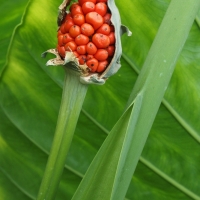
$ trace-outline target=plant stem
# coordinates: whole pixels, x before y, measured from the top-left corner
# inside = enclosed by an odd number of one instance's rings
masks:
[[[43,178],[38,195],[37,200],[54,200],[56,193],[60,180],[64,167],[68,150],[69,150],[78,119],[82,106],[87,90],[87,85],[80,83],[79,79],[79,75],[72,70],[66,69],[65,73],[66,73],[65,77],[62,97],[60,109],[54,138],[50,154],[48,160]]]

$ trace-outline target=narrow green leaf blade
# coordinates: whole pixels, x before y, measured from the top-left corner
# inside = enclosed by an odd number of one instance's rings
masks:
[[[103,145],[98,152],[95,158],[92,162],[85,176],[75,194],[72,199],[75,200],[80,200],[93,199],[97,200],[108,199],[112,199],[113,182],[115,181],[116,172],[119,160],[124,143],[124,141],[128,139],[130,143],[130,138],[125,138],[128,134],[128,132],[132,132],[135,124],[129,123],[136,120],[140,110],[141,102],[141,95],[138,95],[133,104],[127,110],[122,116],[113,128],[106,139]]]

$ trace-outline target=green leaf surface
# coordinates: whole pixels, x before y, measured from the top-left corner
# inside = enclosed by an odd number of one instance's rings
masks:
[[[17,3],[17,7],[16,4],[11,0],[6,0],[8,1],[1,0],[0,3],[1,7],[0,18],[0,28],[1,32],[0,37],[0,74],[2,72],[6,62],[8,51],[9,53],[9,45],[12,41],[12,38],[15,33],[16,28],[22,23],[23,19],[24,11],[27,9],[25,9],[28,3],[28,0],[18,0]]]
[[[26,4],[17,14],[23,17],[23,22],[16,30],[10,46],[7,65],[3,72],[0,82],[0,103],[1,107],[0,126],[1,133],[0,138],[0,165],[2,176],[0,183],[0,196],[6,195],[6,200],[13,199],[12,195],[6,192],[16,190],[16,199],[35,199],[44,170],[55,129],[61,97],[64,77],[63,69],[59,67],[45,67],[46,60],[40,57],[41,53],[56,46],[56,24],[57,8],[61,2],[32,0],[25,10]],[[199,65],[200,59],[200,36],[199,27],[195,21],[182,52],[160,108],[135,173],[133,177],[126,198],[131,199],[138,199],[175,200],[180,199],[187,200],[200,198],[199,184],[200,174],[199,166],[200,160],[199,153],[200,149],[199,145],[200,129],[198,113],[200,113],[199,101],[200,89],[200,80],[198,76],[200,69]],[[155,0],[149,1],[128,0],[126,2],[115,0],[121,14],[122,23],[128,26],[133,34],[131,38],[122,36],[123,56],[121,60],[122,68],[102,86],[90,86],[86,98],[67,160],[62,182],[59,189],[57,199],[70,199],[74,193],[82,177],[107,135],[108,130],[110,130],[119,118],[125,106],[138,73],[142,66],[170,1],[166,0]],[[1,24],[9,32],[7,25],[14,27],[17,25],[10,18],[5,24]],[[1,55],[0,61],[4,60],[0,66],[1,70],[7,55]],[[195,197],[188,196],[188,192],[199,196]],[[5,7],[0,7],[1,12],[6,11]],[[9,45],[8,39],[5,45]],[[7,8],[7,13],[11,10]]]

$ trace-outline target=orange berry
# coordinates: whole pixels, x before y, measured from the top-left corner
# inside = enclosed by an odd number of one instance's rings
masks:
[[[110,33],[110,26],[109,25],[104,23],[96,32],[97,33],[101,33],[105,35],[109,35]]]
[[[81,25],[81,33],[82,33],[87,36],[89,36],[93,35],[94,31],[94,29],[90,24],[86,23],[85,23]]]
[[[108,57],[108,52],[104,49],[98,49],[96,53],[94,54],[94,58],[95,58],[99,61],[103,61],[107,59]]]
[[[79,63],[79,64],[83,65],[86,61],[86,56],[85,55],[81,55],[78,57]]]
[[[96,47],[101,49],[106,48],[109,46],[110,42],[110,41],[109,37],[105,35],[100,33],[95,33],[97,34],[94,34],[92,38],[92,42],[96,45]]]
[[[79,45],[86,45],[89,41],[89,37],[86,36],[82,34],[79,34],[75,39],[76,44]]]
[[[86,62],[86,63],[91,72],[95,72],[98,66],[98,60],[94,58],[90,59]]]
[[[69,30],[69,32],[70,36],[74,38],[78,36],[81,32],[81,30],[79,26],[75,25],[73,25]]]
[[[113,56],[115,51],[115,49],[114,45],[111,45],[106,48],[106,49],[108,52],[108,56]]]
[[[79,4],[82,6],[85,2],[91,2],[95,4],[96,4],[96,0],[79,0]]]
[[[111,32],[108,36],[110,40],[110,44],[115,44],[115,36],[114,32]]]
[[[73,41],[68,42],[65,46],[65,50],[68,51],[76,51],[77,46],[75,42]]]
[[[86,14],[85,21],[90,24],[92,25],[95,30],[99,28],[103,23],[103,17],[99,14],[96,12],[88,12],[90,13]]]
[[[95,4],[92,2],[85,2],[82,6],[82,10],[84,14],[86,14],[95,10]]]
[[[95,12],[99,13],[102,17],[105,16],[106,12],[107,14],[107,5],[105,3],[101,2],[100,2],[96,4],[95,7]]]
[[[79,45],[81,46],[77,46],[77,53],[82,55],[86,54],[86,45]]]
[[[65,44],[69,42],[75,40],[69,35],[71,34],[67,33],[63,35],[63,43]]]
[[[80,26],[85,23],[85,18],[83,14],[76,14],[76,16],[75,14],[73,18],[74,24],[75,24],[79,26]]]
[[[89,42],[86,46],[86,50],[88,54],[93,55],[97,52],[97,47],[91,42]]]
[[[69,30],[74,24],[73,20],[71,19],[69,19],[65,21],[64,25],[65,33],[69,32]]]
[[[103,72],[106,68],[108,64],[108,61],[106,60],[104,61],[100,61],[99,63],[96,71],[100,73],[101,72]]]

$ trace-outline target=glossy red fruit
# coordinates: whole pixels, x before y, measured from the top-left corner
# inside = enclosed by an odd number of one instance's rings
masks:
[[[95,47],[102,49],[102,48],[106,48],[110,45],[110,41],[109,37],[105,35],[100,33],[95,33],[97,34],[94,34],[92,38],[92,42],[97,46]]]
[[[74,23],[72,19],[69,19],[65,21],[64,25],[65,33],[68,33],[70,28],[74,25]]]
[[[60,29],[59,29],[57,33],[57,38],[58,36],[63,34]]]
[[[72,19],[71,13],[68,13],[65,17],[64,22],[67,20]]]
[[[105,35],[109,35],[110,33],[110,26],[108,24],[104,24],[95,32],[97,33],[101,33]]]
[[[74,14],[73,20],[74,24],[78,25],[79,26],[80,26],[85,23],[85,18],[83,14],[76,14],[75,16]]]
[[[94,11],[95,9],[95,4],[92,2],[85,2],[82,6],[82,10],[85,15],[90,12]]]
[[[71,7],[70,12],[71,10],[71,16],[73,17],[77,14],[83,14],[81,6],[77,5],[73,5],[75,6]]]
[[[76,51],[77,46],[75,42],[73,41],[68,42],[65,46],[65,50],[68,51]]]
[[[115,44],[115,36],[114,32],[111,32],[108,36],[110,40],[110,44]]]
[[[69,35],[71,34],[67,33],[63,35],[63,43],[65,44],[69,42],[75,40]]]
[[[81,6],[86,2],[91,2],[95,4],[96,4],[96,0],[80,0],[78,1]]]
[[[108,46],[106,49],[108,53],[108,56],[113,56],[115,51],[115,49],[114,45],[110,45],[112,46]]]
[[[106,15],[104,15],[103,19],[105,24],[106,23],[109,25],[111,25],[111,20],[110,22],[111,18],[111,14],[110,13],[106,13]]]
[[[60,30],[64,35],[66,33],[65,28],[64,29],[65,24],[63,23],[60,27],[59,31]]]
[[[97,68],[96,72],[100,72],[99,73],[104,71],[108,65],[108,61],[106,60],[104,61],[100,61]]]
[[[94,58],[95,58],[99,61],[103,61],[107,59],[108,57],[108,52],[104,49],[98,49],[96,53],[94,54]]]
[[[106,3],[108,1],[106,0],[97,0],[97,4],[98,2],[102,2]]]
[[[99,13],[102,17],[105,16],[106,12],[107,14],[107,9],[108,9],[106,4],[102,2],[100,2],[96,4],[95,7],[95,12]]]
[[[86,36],[82,34],[79,34],[75,39],[76,44],[79,45],[86,45],[89,41],[89,37]]]
[[[94,29],[90,24],[86,23],[84,23],[83,25],[82,23],[81,29],[81,33],[87,36],[89,36],[93,35],[94,31]]]
[[[77,46],[77,50],[76,50],[78,54],[82,55],[86,54],[86,45],[79,45],[81,46]]]
[[[83,65],[86,61],[86,56],[85,55],[81,55],[78,57],[79,63],[79,64]]]
[[[75,8],[78,6],[79,6],[81,5],[77,2],[75,3],[74,3],[71,5],[69,11],[70,9],[70,12]]]
[[[103,23],[103,17],[99,14],[96,12],[91,12],[87,14],[86,13],[85,21],[93,26],[94,30],[98,29]]]
[[[59,46],[63,46],[64,45],[63,40],[64,35],[62,34],[63,35],[59,35],[58,38],[58,44]]]
[[[98,64],[98,60],[94,58],[90,59],[86,62],[86,63],[91,72],[95,72],[97,70]]]
[[[89,54],[88,54],[86,58],[87,61],[93,58],[94,58],[94,56]]]
[[[65,56],[65,50],[64,46],[57,46],[57,49],[59,54],[63,59]]]
[[[86,46],[86,50],[88,54],[93,55],[97,52],[97,47],[91,42],[89,42]]]
[[[79,26],[75,25],[73,25],[69,30],[69,32],[70,36],[74,38],[78,36],[81,32],[81,30]]]

